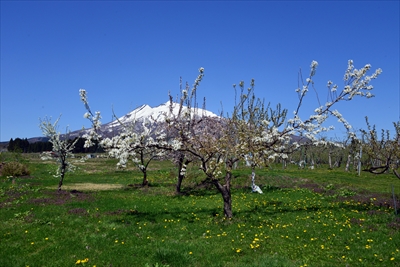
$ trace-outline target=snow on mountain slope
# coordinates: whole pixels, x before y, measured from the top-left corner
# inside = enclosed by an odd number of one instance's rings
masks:
[[[123,124],[130,123],[135,121],[137,122],[152,118],[154,120],[157,122],[165,121],[165,119],[170,113],[170,103],[169,101],[165,103],[153,108],[148,105],[143,105],[139,107],[127,114],[123,116],[118,119],[104,125],[104,126],[111,127],[119,126],[121,122]],[[199,115],[203,115],[209,117],[218,117],[217,115],[209,111],[198,108],[196,113]],[[173,103],[172,114],[177,115],[179,111],[179,103]],[[187,110],[187,107],[183,107],[183,111]]]

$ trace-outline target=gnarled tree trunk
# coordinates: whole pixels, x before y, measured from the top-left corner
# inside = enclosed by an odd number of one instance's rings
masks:
[[[223,199],[224,205],[224,213],[225,217],[230,218],[234,217],[233,216],[232,207],[232,201],[230,187],[230,183],[228,184],[223,184],[225,185],[220,184],[217,180],[214,180],[214,184],[218,190],[221,194]]]
[[[178,178],[176,186],[176,194],[180,194],[181,192],[181,188],[182,182],[186,175],[186,171],[187,165],[192,161],[188,159],[185,160],[185,156],[183,153],[179,156],[178,163]]]
[[[231,159],[227,161],[227,168],[225,176],[225,184],[221,184],[216,178],[212,179],[213,182],[216,187],[221,194],[223,199],[224,205],[224,213],[225,217],[230,218],[234,217],[233,216],[232,207],[231,186],[232,174],[232,170],[233,164],[238,160],[236,159]]]

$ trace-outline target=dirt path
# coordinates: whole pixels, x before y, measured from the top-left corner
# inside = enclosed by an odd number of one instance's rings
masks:
[[[93,191],[110,190],[123,188],[123,185],[119,184],[103,184],[85,183],[74,183],[76,184],[71,184],[63,185],[62,188],[64,190],[76,190],[81,191],[79,190],[88,191]]]

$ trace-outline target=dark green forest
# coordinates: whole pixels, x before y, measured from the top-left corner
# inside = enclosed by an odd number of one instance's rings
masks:
[[[29,142],[27,138],[24,139],[18,138],[15,139],[11,138],[6,149],[11,152],[28,153],[36,153],[46,151],[52,151],[52,143],[49,141],[45,141]],[[88,148],[84,148],[85,138],[77,138],[79,139],[75,145],[75,150],[74,148],[73,153],[88,153],[103,152],[97,143],[95,146]],[[76,139],[68,141],[73,143]]]

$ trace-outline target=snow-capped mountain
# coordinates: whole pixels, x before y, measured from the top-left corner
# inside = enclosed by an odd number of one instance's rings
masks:
[[[117,120],[115,120],[109,123],[105,124],[105,126],[112,127],[120,125],[121,123],[124,124],[129,123],[134,121],[138,122],[149,119],[156,122],[161,122],[165,121],[166,117],[170,116],[170,103],[168,100],[167,102],[158,106],[153,108],[146,104],[139,107],[127,114],[121,117]],[[202,116],[213,117],[218,117],[217,115],[209,111],[203,109],[197,108],[195,113]],[[173,115],[177,115],[179,111],[179,103],[172,103],[172,111]],[[182,113],[184,112],[189,108],[183,107]],[[194,112],[191,113],[194,114]]]
[[[113,121],[103,124],[102,125],[100,130],[103,136],[111,137],[119,133],[124,125],[128,125],[133,123],[139,128],[143,121],[151,121],[156,123],[164,122],[167,117],[171,116],[170,107],[170,101],[160,105],[153,108],[146,104],[139,107],[130,112],[123,116]],[[196,112],[191,112],[192,115],[196,114],[200,116],[215,117],[219,117],[212,112],[199,108],[191,109]],[[70,133],[69,138],[81,137],[91,129],[85,129],[83,130],[74,131]],[[179,111],[179,103],[172,103],[172,114],[177,115]],[[189,108],[183,107],[181,112],[184,112]]]

